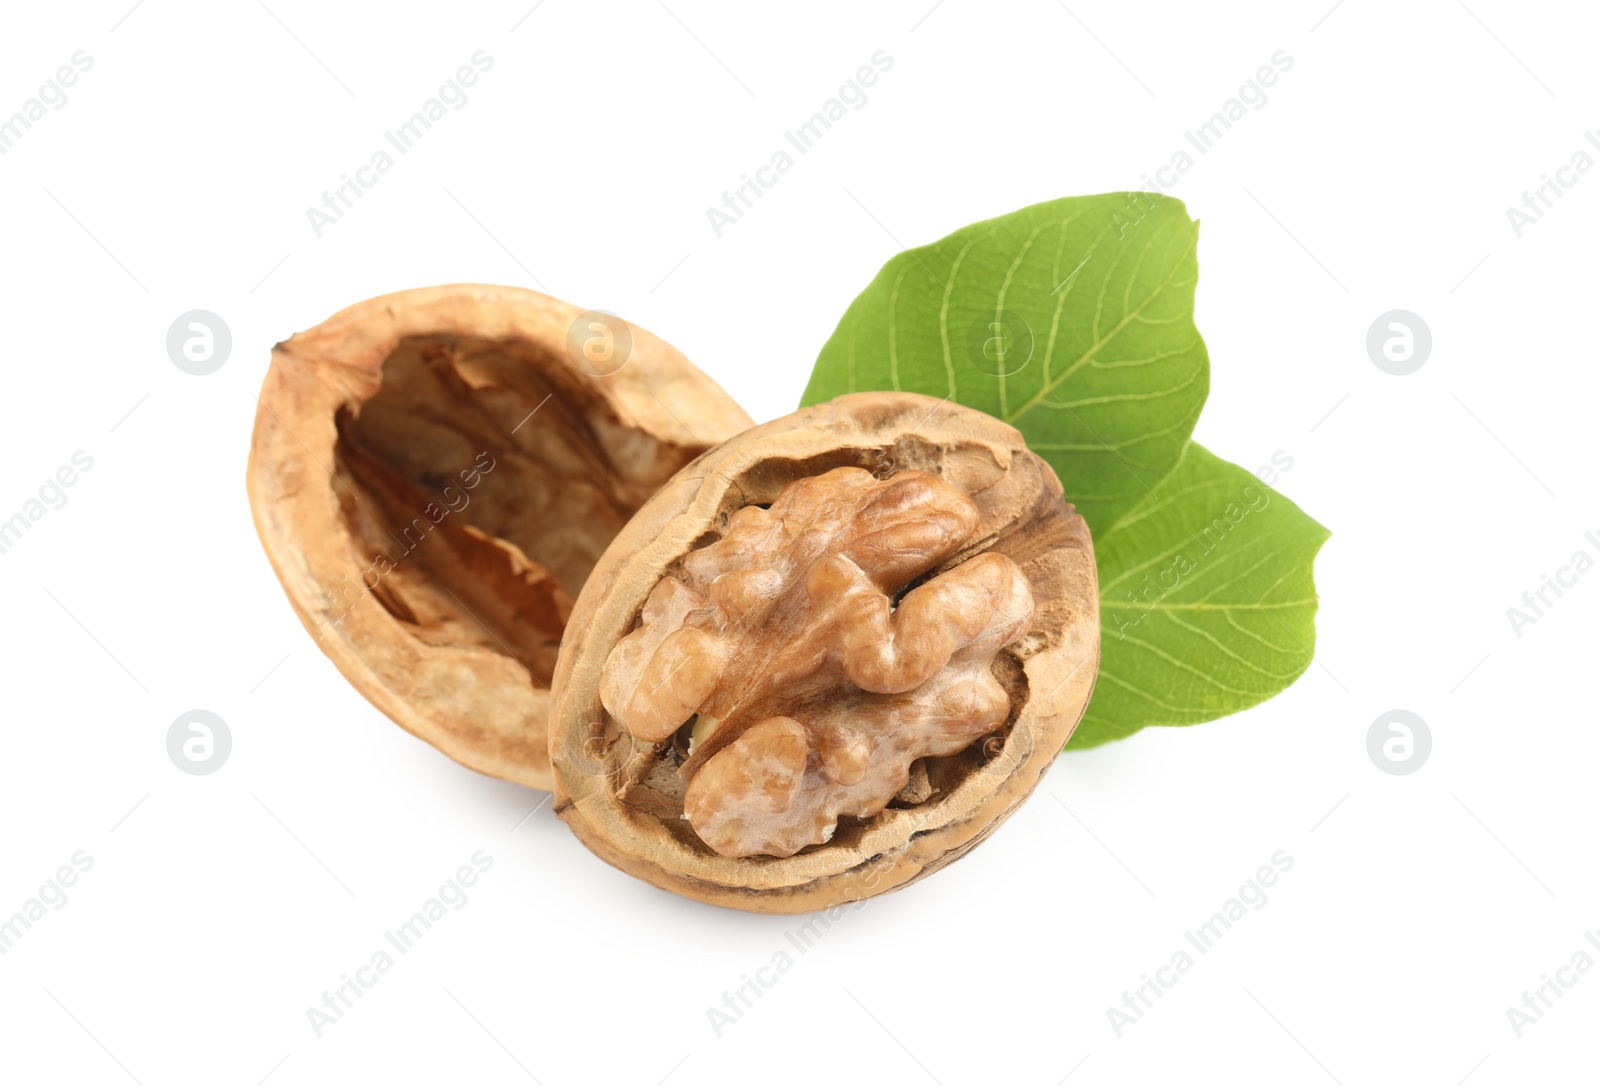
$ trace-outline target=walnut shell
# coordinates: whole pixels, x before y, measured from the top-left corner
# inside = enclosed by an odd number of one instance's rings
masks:
[[[793,913],[823,909],[899,888],[958,858],[993,831],[1031,792],[1082,716],[1100,661],[1097,587],[1090,531],[1068,503],[1053,471],[1011,427],[981,412],[915,394],[871,393],[845,396],[741,433],[686,466],[640,509],[604,553],[575,605],[553,678],[550,735],[557,812],[599,857],[658,886],[708,903],[760,912]]]
[[[549,685],[571,605],[603,551],[632,515],[679,468],[713,445],[751,426],[749,416],[677,350],[636,326],[605,318],[617,337],[588,354],[589,329],[610,336],[577,307],[529,290],[472,284],[408,290],[359,303],[276,346],[260,396],[246,481],[259,537],[292,605],[329,659],[370,702],[406,729],[472,769],[547,790]]]

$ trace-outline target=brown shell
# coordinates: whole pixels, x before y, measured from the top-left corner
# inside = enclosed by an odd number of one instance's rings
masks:
[[[1032,791],[1077,724],[1090,697],[1099,662],[1099,626],[1095,567],[1089,530],[1064,498],[1053,469],[1027,449],[1018,431],[981,412],[916,394],[869,393],[845,396],[744,432],[685,467],[643,506],[607,549],[574,609],[554,677],[550,740],[558,813],[600,858],[655,885],[709,903],[759,912],[796,913],[828,908],[906,885],[961,856],[994,830]],[[604,662],[620,640],[638,627],[645,600],[660,582],[680,569],[685,555],[718,539],[740,507],[770,504],[787,484],[843,466],[861,467],[880,475],[914,468],[935,475],[968,496],[980,512],[978,529],[965,546],[929,573],[932,577],[986,551],[1005,555],[1021,567],[1036,604],[1029,632],[995,657],[991,672],[1011,697],[1011,714],[999,731],[954,756],[922,759],[896,801],[873,818],[842,820],[832,839],[791,856],[722,857],[701,842],[683,816],[683,734],[655,743],[635,738],[605,711],[601,695]]]
[[[668,344],[631,325],[632,352],[599,366],[569,348],[569,333],[583,310],[531,290],[456,284],[405,291],[361,302],[276,346],[260,397],[246,479],[257,532],[295,611],[339,670],[371,703],[408,730],[473,770],[549,790],[548,686],[572,602],[607,545],[658,486],[705,449],[751,426],[749,418],[720,388]]]

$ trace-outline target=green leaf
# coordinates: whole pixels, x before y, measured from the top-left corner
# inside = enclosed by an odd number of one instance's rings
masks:
[[[1207,351],[1192,318],[1198,227],[1179,201],[1154,194],[1124,193],[1056,200],[973,225],[891,259],[850,307],[821,352],[802,401],[811,405],[853,391],[904,390],[948,398],[1011,422],[1052,466],[1094,535],[1101,594],[1102,662],[1095,695],[1070,747],[1094,746],[1150,725],[1198,724],[1260,703],[1292,683],[1312,662],[1316,603],[1312,562],[1329,533],[1285,497],[1188,440],[1210,386]]]
[[[1246,471],[1191,443],[1176,470],[1094,539],[1100,585],[1102,661],[1094,697],[1069,747],[1095,746],[1150,725],[1186,725],[1210,720],[1260,703],[1291,684],[1310,664],[1314,650],[1317,601],[1312,574],[1313,559],[1330,533],[1291,502]]]
[[[822,351],[801,403],[814,404],[851,391],[908,390],[949,398],[1006,420],[1022,432],[1032,449],[1051,462],[1092,531],[1098,532],[1137,503],[1177,464],[1208,393],[1207,349],[1192,319],[1198,228],[1179,201],[1157,195],[1123,193],[1055,200],[967,227],[931,245],[904,252],[889,261],[848,310]]]

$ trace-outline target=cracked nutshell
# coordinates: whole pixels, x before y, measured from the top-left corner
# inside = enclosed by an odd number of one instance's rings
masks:
[[[473,769],[555,792],[555,811],[598,857],[660,887],[711,904],[775,914],[819,910],[904,887],[981,843],[1031,792],[1082,716],[1099,667],[1099,621],[1091,536],[1051,470],[1010,426],[969,408],[909,393],[852,394],[756,427],[727,395],[672,348],[634,326],[629,363],[602,377],[565,346],[577,308],[526,290],[445,286],[373,298],[278,346],[263,389],[248,477],[252,507],[265,548],[301,620],[359,692],[401,725]]]

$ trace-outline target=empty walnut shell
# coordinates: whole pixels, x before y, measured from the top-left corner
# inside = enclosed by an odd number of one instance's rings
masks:
[[[823,909],[899,888],[958,858],[993,831],[1031,792],[1080,719],[1098,673],[1099,629],[1095,567],[1088,527],[1063,499],[1062,484],[1013,427],[972,409],[914,394],[871,393],[846,396],[744,432],[686,466],[643,506],[607,549],[575,605],[555,670],[550,737],[557,812],[599,857],[658,886],[708,903],[760,912],[793,913]]]
[[[248,468],[248,489],[257,532],[296,613],[340,671],[371,702],[403,727],[472,769],[536,787],[550,789],[547,737],[549,685],[572,602],[607,545],[658,487],[703,450],[751,426],[748,415],[679,352],[643,330],[525,289],[462,284],[405,291],[359,303],[277,346],[261,392]]]

